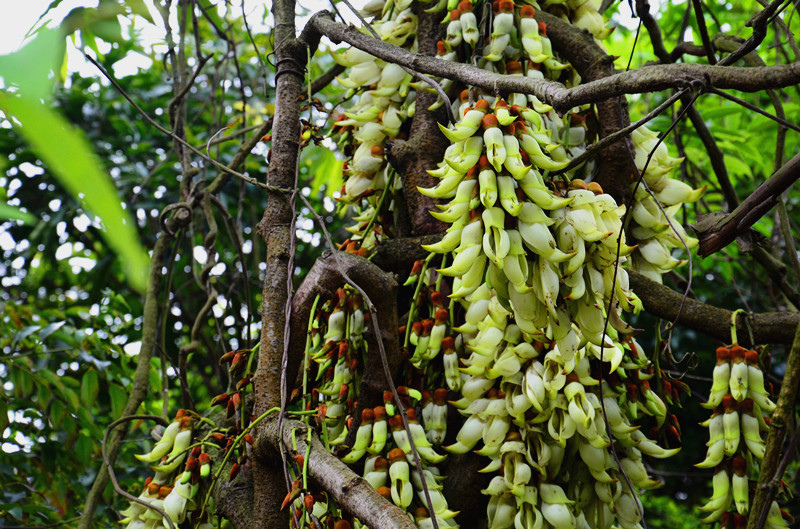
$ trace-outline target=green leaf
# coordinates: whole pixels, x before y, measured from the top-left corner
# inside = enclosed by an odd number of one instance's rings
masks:
[[[66,415],[67,415],[67,411],[65,407],[61,401],[57,399],[52,401],[50,408],[50,417],[54,427],[57,429],[60,428]]]
[[[77,416],[80,422],[82,427],[88,429],[94,433],[100,434],[100,437],[102,437],[101,431],[95,423],[95,417],[87,408],[83,407],[78,410]]]
[[[84,465],[88,464],[91,458],[93,447],[92,440],[88,436],[81,433],[78,437],[74,448],[76,456],[79,462]]]
[[[29,336],[40,329],[42,328],[37,325],[33,325],[27,327],[16,333],[12,342],[12,348],[16,347],[17,345],[21,343]]]
[[[99,378],[96,369],[90,369],[82,376],[81,387],[81,400],[85,407],[94,407],[99,391]]]
[[[142,17],[152,24],[154,24],[154,22],[147,7],[143,0],[126,0],[125,3],[131,10],[134,14]]]
[[[71,408],[73,412],[81,408],[80,399],[77,392],[67,387],[67,384],[72,385],[80,385],[74,378],[66,376],[60,376],[48,369],[37,371],[37,375],[52,385]]]
[[[63,326],[67,321],[59,321],[61,322],[56,322],[49,324],[42,329],[39,333],[40,340],[44,341],[48,337],[53,333]]]
[[[107,42],[118,42],[122,41],[122,31],[118,18],[109,18],[107,19],[101,19],[93,21],[87,28],[93,34]]]
[[[16,369],[11,371],[11,378],[14,385],[14,395],[19,398],[26,397],[32,393],[33,387],[33,379],[31,375],[27,370],[21,369]]]
[[[304,149],[301,163],[304,163],[314,175],[311,185],[312,193],[318,193],[322,186],[325,185],[327,194],[331,195],[333,191],[339,190],[342,184],[342,169],[343,161],[337,160],[334,153],[327,148],[315,146],[309,149]]]
[[[13,206],[6,204],[0,204],[0,220],[19,220],[28,225],[33,225],[36,221],[36,217]]]
[[[37,396],[40,408],[44,409],[48,404],[52,397],[52,393],[49,388],[46,384],[38,384],[37,389]]]
[[[6,93],[0,93],[0,110],[21,123],[17,128],[68,191],[83,202],[84,208],[100,217],[104,225],[103,235],[109,245],[124,262],[128,279],[133,288],[143,292],[146,285],[149,257],[140,243],[133,218],[121,206],[117,191],[109,177],[100,169],[101,165],[92,152],[82,133],[72,127],[60,116],[47,107],[24,97],[16,97]]]
[[[4,431],[9,424],[8,413],[8,403],[4,400],[0,399],[0,431]]]
[[[64,53],[65,44],[63,35],[58,30],[42,29],[38,34],[36,38],[20,50],[14,53],[0,56],[0,76],[5,80],[7,85],[12,84],[18,87],[21,93],[33,100],[46,99],[52,91],[55,76],[50,76],[50,71],[57,72]]]
[[[198,0],[197,3],[204,14],[211,23],[216,26],[216,28],[220,30],[224,30],[225,26],[224,22],[219,16],[217,10],[217,6],[210,0]]]
[[[115,419],[121,417],[128,398],[127,392],[119,385],[113,383],[109,385],[109,393],[111,401],[112,415]]]

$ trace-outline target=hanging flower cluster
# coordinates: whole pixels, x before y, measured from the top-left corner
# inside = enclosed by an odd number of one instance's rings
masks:
[[[658,276],[681,263],[669,255],[681,238],[693,244],[674,217],[681,204],[697,200],[703,193],[667,177],[677,160],[660,147],[645,173],[645,182],[656,197],[637,192],[632,233],[640,246],[627,246],[621,223],[625,210],[595,182],[582,181],[586,167],[552,178],[586,149],[586,124],[580,112],[560,115],[533,95],[509,94],[504,98],[465,88],[453,104],[459,122],[440,129],[451,144],[438,168],[429,172],[440,182],[419,192],[442,203],[431,215],[450,226],[441,241],[425,247],[431,255],[415,264],[407,284],[416,287],[402,341],[409,360],[409,384],[403,390],[420,459],[432,477],[429,482],[437,523],[448,526],[453,518],[438,490],[440,452],[434,451],[447,435],[447,395],[461,394],[450,405],[466,418],[453,443],[443,448],[454,454],[473,450],[488,459],[484,472],[496,474],[484,492],[490,497],[487,515],[489,528],[580,527],[640,527],[639,490],[661,485],[647,474],[642,456],[669,457],[679,448],[664,449],[655,442],[665,430],[679,443],[679,425],[650,382],[656,371],[622,318],[623,311],[640,311],[641,303],[629,288],[627,272],[622,267],[632,253],[643,263],[638,267]],[[510,0],[499,0],[490,5],[442,0],[430,11],[445,10],[445,38],[437,44],[440,60],[469,61],[488,71],[537,79],[557,79],[569,86],[579,82],[579,76],[555,54],[544,24],[536,20],[536,9],[550,6],[519,5]],[[390,397],[383,408],[393,435],[380,456],[370,450],[379,410],[364,410],[354,444],[343,460],[352,464],[369,452],[363,475],[382,493],[413,515],[422,528],[431,522],[418,485],[416,500],[407,484],[417,480],[401,419],[393,419]],[[356,218],[355,238],[374,236],[357,231],[374,224],[375,191],[385,189],[373,175],[369,184],[357,172],[369,151],[374,175],[382,166],[383,144],[354,136],[367,126],[354,117],[386,108],[371,105],[380,77],[375,70],[360,84],[362,99],[340,124],[346,132],[341,141],[353,155],[343,201],[357,202],[358,192],[372,210]],[[559,2],[559,13],[600,39],[609,33],[597,11],[600,2]],[[634,136],[639,170],[657,139],[645,128]],[[384,40],[389,40],[379,29],[399,15],[393,2],[386,2],[375,27]],[[668,381],[655,385],[668,401],[677,398]],[[632,489],[619,470],[609,450],[612,440]],[[413,93],[397,92],[395,99],[413,108]],[[449,297],[442,296],[442,280],[452,278]],[[652,439],[641,432],[642,423],[650,425]],[[453,81],[439,80],[443,89],[452,90]],[[663,226],[671,221],[680,237]],[[417,423],[415,409],[421,411],[423,425]],[[655,203],[655,198],[664,204],[664,214]],[[434,258],[442,264],[434,272]]]
[[[636,166],[639,171],[645,170],[642,183],[636,187],[632,212],[633,220],[630,232],[639,244],[632,256],[631,267],[649,279],[661,283],[663,274],[686,262],[672,256],[672,249],[690,250],[696,247],[698,243],[697,239],[689,236],[676,216],[683,205],[695,202],[700,199],[705,192],[707,186],[695,189],[680,181],[669,177],[673,169],[680,164],[681,159],[670,156],[667,147],[664,143],[658,144],[658,135],[644,126],[632,132]],[[653,153],[649,163],[646,159]]]
[[[481,99],[463,111],[463,119],[445,134],[453,143],[436,175],[442,180],[435,188],[420,191],[449,201],[434,216],[451,224],[445,237],[427,250],[452,256],[452,264],[438,270],[441,275],[454,277],[451,298],[465,308],[464,323],[452,329],[457,335],[453,345],[461,345],[461,377],[450,389],[461,389],[462,399],[454,404],[468,417],[448,451],[462,453],[475,449],[490,460],[484,472],[499,472],[484,492],[491,496],[488,513],[490,527],[538,527],[544,521],[557,528],[583,526],[610,527],[616,519],[624,527],[636,527],[640,517],[635,491],[628,490],[612,458],[602,410],[605,406],[611,432],[632,483],[644,489],[659,485],[645,471],[641,454],[665,458],[676,451],[661,448],[632,425],[647,414],[661,427],[667,415],[666,404],[648,387],[653,367],[620,318],[621,310],[638,310],[639,302],[627,286],[627,274],[616,261],[617,245],[621,246],[621,262],[632,249],[619,240],[623,209],[595,183],[546,179],[542,173],[559,166],[551,154],[564,146],[552,139],[541,115],[529,107],[509,106],[507,101]],[[608,310],[612,292],[617,302]]]
[[[412,441],[423,466],[427,491],[440,527],[448,527],[456,513],[449,510],[441,489],[441,477],[436,465],[446,458],[433,447],[440,445],[446,429],[446,392],[436,391],[436,396],[400,385],[397,390],[402,399],[409,427],[407,432],[390,391],[383,394],[384,405],[360,409],[355,398],[366,348],[363,335],[368,317],[360,295],[347,287],[337,290],[337,300],[322,305],[318,311],[314,308],[306,351],[307,357],[304,379],[303,398],[306,410],[317,410],[322,436],[333,450],[339,449],[342,461],[349,464],[363,466],[363,476],[377,491],[398,506],[415,513],[421,524],[430,519],[421,478],[417,472]],[[428,431],[418,422],[414,407],[419,407]],[[310,385],[305,382],[308,375],[315,378]],[[349,446],[344,446],[346,439],[351,439]],[[315,507],[318,512],[326,506]],[[355,528],[361,524],[354,519]]]
[[[340,203],[353,205],[355,210],[353,218],[356,224],[348,228],[353,235],[348,242],[357,242],[358,246],[369,250],[378,241],[387,236],[386,229],[392,224],[383,217],[393,209],[392,193],[400,184],[386,160],[385,144],[388,139],[403,137],[402,125],[415,114],[415,92],[412,85],[412,76],[398,65],[385,62],[355,48],[351,48],[341,53],[332,53],[333,58],[338,64],[349,67],[348,76],[339,78],[339,82],[348,89],[345,100],[359,94],[355,104],[337,118],[333,132],[339,132],[339,144],[350,157],[344,167],[345,184],[340,191]],[[375,16],[371,25],[382,40],[412,51],[417,51],[416,33],[418,17],[411,11],[411,0],[385,2],[369,2],[362,11],[363,16]]]
[[[146,478],[143,490],[138,499],[146,504],[163,510],[174,524],[183,523],[189,512],[198,508],[197,498],[201,480],[209,477],[211,468],[209,454],[204,452],[199,445],[192,446],[193,440],[193,418],[183,411],[179,409],[174,421],[163,430],[160,438],[149,453],[135,456],[142,462],[157,464],[153,467],[156,475]],[[127,529],[149,529],[168,528],[169,524],[160,513],[139,502],[132,502],[128,508],[120,512],[123,518],[120,522],[126,524]],[[210,524],[204,522],[197,527],[210,528]],[[179,471],[185,460],[183,470]]]
[[[168,529],[170,525],[166,518],[152,507],[161,509],[175,526],[189,520],[200,529],[210,529],[214,526],[208,521],[213,508],[207,493],[217,479],[228,461],[232,461],[227,479],[233,480],[249,461],[245,444],[252,444],[253,438],[249,431],[253,420],[247,412],[244,402],[247,389],[251,385],[252,368],[252,351],[246,349],[227,352],[220,357],[220,365],[227,366],[231,381],[231,390],[213,398],[209,404],[213,407],[225,407],[225,417],[230,425],[226,427],[213,426],[198,438],[194,427],[198,419],[196,413],[178,410],[174,421],[165,428],[149,453],[135,456],[142,462],[153,464],[154,476],[148,477],[138,498],[141,502],[132,502],[128,508],[120,512],[127,529]],[[222,455],[223,461],[212,477],[212,455]],[[207,418],[201,420],[213,425],[213,421]]]
[[[763,435],[768,429],[768,415],[776,408],[764,386],[764,378],[759,363],[759,353],[755,350],[747,350],[735,343],[729,347],[719,347],[716,351],[717,362],[713,372],[713,382],[708,401],[704,406],[713,410],[713,416],[701,424],[709,429],[708,451],[705,460],[695,465],[702,468],[714,468],[712,497],[700,510],[710,513],[702,520],[707,523],[719,522],[721,527],[740,527],[746,524],[751,498],[751,479],[757,478],[759,463],[766,453]],[[789,516],[773,501],[770,507],[765,526],[771,529],[788,527]]]

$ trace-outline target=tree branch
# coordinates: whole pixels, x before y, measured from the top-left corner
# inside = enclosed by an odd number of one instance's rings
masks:
[[[754,344],[744,343],[750,340],[746,333],[740,333],[739,340],[746,346],[768,343],[792,343],[794,338],[794,330],[800,320],[800,313],[786,312],[771,312],[737,316],[737,325],[749,325],[753,332]],[[687,297],[676,323],[718,339],[726,343],[730,340],[730,328],[732,312]],[[666,286],[656,283],[633,271],[628,271],[631,288],[642,301],[645,311],[660,318],[672,321],[677,316],[683,295]]]
[[[261,415],[271,408],[282,407],[284,402],[282,375],[286,341],[287,305],[289,298],[287,284],[291,279],[289,267],[293,261],[294,221],[295,217],[294,202],[296,189],[301,135],[300,101],[309,49],[316,50],[318,43],[295,38],[295,2],[291,0],[276,0],[273,4],[275,51],[277,70],[275,75],[276,91],[276,110],[273,123],[272,155],[267,175],[267,184],[294,190],[291,196],[272,192],[268,192],[268,204],[258,229],[267,246],[265,259],[266,267],[262,293],[262,327],[257,367],[253,379],[253,388],[255,397],[254,414]],[[282,459],[254,459],[254,517],[260,527],[287,527],[288,513],[278,509],[280,499],[285,492],[283,480],[288,482],[288,471],[281,472]],[[255,436],[257,440],[264,433],[260,426]]]
[[[761,464],[758,482],[748,521],[747,528],[752,529],[762,527],[773,496],[780,484],[782,476],[777,473],[787,427],[794,417],[798,391],[800,387],[800,323],[796,327],[793,343],[787,361],[786,370],[782,382],[776,408],[771,416],[770,426],[766,444],[765,454]]]
[[[308,460],[309,477],[323,490],[329,494],[348,512],[357,518],[367,527],[386,529],[416,529],[416,525],[406,513],[378,494],[366,480],[356,474],[335,456],[327,451],[314,433],[311,434],[311,449]],[[282,450],[284,446],[292,446],[292,433],[294,430],[298,453],[305,454],[307,447],[306,439],[308,426],[297,420],[284,421],[281,440],[278,429],[277,420],[264,420],[263,437],[258,440],[254,447],[257,457],[267,457],[266,452]]]
[[[307,23],[336,43],[344,41],[381,59],[408,67],[416,71],[457,80],[492,92],[533,94],[562,113],[574,107],[628,94],[660,91],[670,88],[680,88],[700,82],[722,89],[737,89],[743,91],[757,91],[769,88],[782,88],[800,82],[800,63],[753,68],[724,67],[688,63],[656,65],[620,73],[567,89],[563,84],[554,81],[509,77],[488,72],[469,65],[450,62],[436,58],[419,55],[363,34],[353,27],[349,27],[335,21],[327,11],[320,11]]]
[[[315,263],[294,296],[291,320],[292,330],[290,340],[287,380],[294,380],[301,363],[305,346],[307,329],[312,302],[318,294],[322,299],[333,299],[337,289],[344,285],[345,281],[341,274],[337,265],[337,259],[343,270],[350,278],[356,278],[359,285],[375,303],[380,320],[379,325],[392,374],[396,376],[402,361],[397,334],[398,323],[397,310],[397,294],[398,286],[392,274],[385,272],[367,259],[343,252],[337,252],[337,257],[330,251],[325,251]],[[371,354],[367,356],[358,400],[359,406],[375,406],[382,403],[382,395],[387,386],[378,354]],[[368,340],[378,339],[369,332]],[[360,420],[360,413],[354,413],[355,420]],[[369,347],[370,352],[377,348]]]
[[[796,155],[764,182],[732,212],[716,222],[713,226],[705,227],[702,222],[698,224],[698,236],[699,242],[698,255],[705,257],[725,247],[748,229],[774,206],[782,193],[792,185],[800,176],[800,155]]]

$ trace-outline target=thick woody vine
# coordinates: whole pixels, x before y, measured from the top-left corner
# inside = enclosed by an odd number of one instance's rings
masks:
[[[608,33],[595,1],[540,7],[504,0],[489,4],[464,1],[421,5],[403,1],[371,2],[364,11],[380,39],[366,36],[320,12],[296,39],[293,2],[275,2],[277,108],[268,179],[270,202],[259,229],[267,244],[267,278],[264,284],[261,343],[252,350],[233,351],[223,358],[236,384],[211,404],[224,406],[226,419],[181,410],[153,448],[139,459],[156,466],[140,497],[125,512],[129,528],[168,526],[190,519],[195,527],[213,527],[216,496],[212,494],[224,473],[230,480],[252,465],[254,519],[268,527],[457,526],[446,479],[449,459],[472,451],[487,478],[483,493],[488,527],[641,527],[640,491],[660,486],[645,468],[643,457],[667,458],[680,449],[680,427],[672,410],[686,386],[671,377],[636,340],[624,318],[644,306],[631,285],[661,283],[661,275],[684,263],[672,251],[697,245],[675,218],[682,205],[698,200],[703,194],[670,176],[680,161],[644,126],[606,149],[608,161],[571,166],[597,135],[604,137],[629,125],[623,94],[683,87],[699,79],[718,88],[765,89],[797,82],[797,66],[736,69],[685,64],[617,75],[596,41]],[[324,275],[313,271],[293,302],[290,278],[298,160],[303,66],[322,35],[357,46],[333,57],[349,71],[339,79],[357,98],[335,121],[335,137],[348,157],[340,202],[352,210],[351,236],[331,255]],[[715,468],[714,492],[706,507],[709,521],[739,528],[752,505],[765,506],[764,527],[787,527],[777,503],[764,501],[755,489],[756,463],[765,453],[766,416],[774,407],[759,377],[765,356],[737,345],[718,350],[711,399],[709,457],[699,465]],[[451,96],[458,122],[439,126],[446,147],[427,172],[433,183],[416,190],[430,200],[435,224],[403,209],[410,189],[395,156],[418,120],[444,104],[394,63],[432,75]],[[427,244],[405,280],[406,313],[384,303],[380,323],[374,302],[380,294],[352,281],[345,268],[380,277],[380,269],[362,260],[378,252],[410,222],[416,235],[444,227],[444,236]],[[423,20],[442,19],[442,40],[423,50],[417,32]],[[596,112],[606,118],[599,132],[586,125]],[[307,307],[300,319],[289,308]],[[564,44],[584,40],[580,51]]]

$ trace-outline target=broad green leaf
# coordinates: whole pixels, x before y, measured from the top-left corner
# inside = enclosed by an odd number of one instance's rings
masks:
[[[52,397],[52,393],[49,388],[46,384],[37,384],[37,395],[39,406],[43,409],[47,406],[50,401]]]
[[[740,175],[750,177],[752,177],[752,171],[750,167],[740,159],[732,156],[725,156],[724,160],[727,167],[730,173],[734,175]]]
[[[77,415],[78,418],[81,423],[82,427],[90,429],[92,432],[99,433],[100,431],[95,422],[95,418],[93,414],[87,408],[83,407],[78,410]]]
[[[33,225],[36,221],[36,217],[35,217],[29,213],[23,211],[16,207],[5,204],[0,204],[0,221],[7,220],[19,220],[28,225]]]
[[[81,199],[85,208],[100,217],[104,225],[103,234],[108,244],[124,262],[128,279],[133,288],[143,292],[146,285],[149,258],[139,240],[134,221],[129,212],[122,209],[116,189],[107,174],[100,169],[101,165],[93,154],[81,132],[70,126],[64,119],[49,108],[31,100],[27,97],[18,97],[5,93],[0,93],[0,110],[21,123],[17,128],[68,191],[74,196]]]
[[[36,372],[39,376],[51,384],[58,392],[61,396],[69,405],[72,411],[76,411],[81,408],[80,399],[77,392],[67,387],[66,383],[71,382],[70,379],[76,383],[72,377],[62,376],[57,375],[55,372],[46,369]]]
[[[86,407],[91,407],[95,405],[99,389],[99,383],[97,371],[94,369],[90,369],[82,376],[81,389],[81,400]]]
[[[33,389],[33,380],[31,374],[26,370],[17,368],[11,371],[11,377],[14,388],[14,395],[19,398],[26,397],[30,395]]]
[[[343,161],[337,160],[334,153],[327,148],[315,147],[308,149],[304,149],[303,154],[309,153],[305,156],[300,155],[302,159],[301,163],[306,165],[313,176],[311,183],[312,192],[316,194],[320,191],[321,186],[325,185],[327,193],[330,197],[333,191],[338,191],[342,184],[342,169]]]
[[[88,464],[92,455],[93,445],[91,438],[81,432],[78,437],[74,447],[75,453],[80,463],[84,465]]]
[[[89,24],[87,29],[91,31],[93,34],[107,42],[120,42],[122,39],[122,32],[120,24],[117,18],[109,18],[96,20]]]

